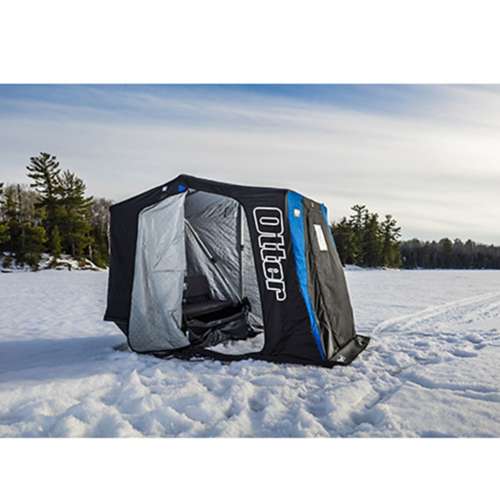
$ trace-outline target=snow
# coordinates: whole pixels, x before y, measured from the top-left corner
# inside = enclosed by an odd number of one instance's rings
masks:
[[[56,259],[51,255],[47,253],[42,253],[38,266],[38,270],[45,270],[49,269],[62,270],[85,270],[100,271],[104,270],[94,264],[93,262],[86,258],[78,260],[66,254],[63,254]],[[4,273],[21,272],[28,272],[32,271],[31,267],[26,264],[21,265],[16,263],[14,257],[8,252],[0,252],[0,272]],[[7,258],[12,259],[10,265],[5,266],[4,262]]]
[[[500,436],[500,380],[497,361],[500,355],[500,271],[366,271],[353,269],[346,271],[359,333],[372,336],[369,348],[349,367],[322,368],[275,364],[259,361],[244,361],[227,364],[211,361],[162,360],[112,349],[125,338],[113,324],[101,321],[105,305],[107,272],[75,271],[49,271],[0,274],[0,436],[433,436]]]

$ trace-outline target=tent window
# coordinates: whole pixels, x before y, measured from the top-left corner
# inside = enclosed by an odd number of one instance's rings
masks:
[[[317,224],[314,224],[314,228],[316,235],[317,242],[319,247],[320,251],[328,251],[328,247],[326,241],[321,225]]]

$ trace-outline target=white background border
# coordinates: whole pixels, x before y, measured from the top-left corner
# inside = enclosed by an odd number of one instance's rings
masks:
[[[368,83],[404,82],[409,83],[498,83],[500,71],[498,61],[500,7],[496,1],[422,0],[411,2],[400,0],[299,1],[289,0],[216,0],[206,1],[100,0],[72,1],[60,0],[26,1],[1,2],[0,77],[1,82],[120,83],[212,82],[239,83],[363,82]]]
[[[399,500],[446,499],[486,499],[498,497],[498,440],[492,439],[325,439],[64,439],[4,439],[0,441],[1,497],[7,499],[52,499],[77,500],[174,498],[179,499],[207,498],[248,500],[267,499],[395,499]]]
[[[170,2],[150,1],[43,1],[2,2],[0,38],[0,81],[4,83],[258,83],[500,83],[498,9],[494,1],[348,1],[197,1]],[[270,440],[189,439],[57,440],[0,439],[0,494],[2,498],[70,499],[231,498],[370,499],[477,498],[481,500],[498,496],[497,471],[499,440],[362,439]]]

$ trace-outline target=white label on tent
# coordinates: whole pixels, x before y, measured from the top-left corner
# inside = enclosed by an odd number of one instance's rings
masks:
[[[321,225],[319,224],[314,224],[314,228],[316,233],[317,240],[319,247],[320,251],[328,251],[328,248]]]
[[[284,266],[281,261],[287,258],[285,246],[284,231],[284,223],[281,209],[274,207],[256,207],[253,211],[256,229],[259,235],[258,239],[266,286],[268,290],[274,292],[277,300],[282,301],[286,300],[287,296],[286,291]]]

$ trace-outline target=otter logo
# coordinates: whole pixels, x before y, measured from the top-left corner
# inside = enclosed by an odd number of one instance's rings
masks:
[[[258,240],[266,287],[269,291],[273,291],[278,301],[283,301],[287,298],[282,261],[286,258],[284,235],[283,237],[284,229],[283,215],[280,209],[273,207],[256,207],[253,212],[256,228],[259,235]]]

